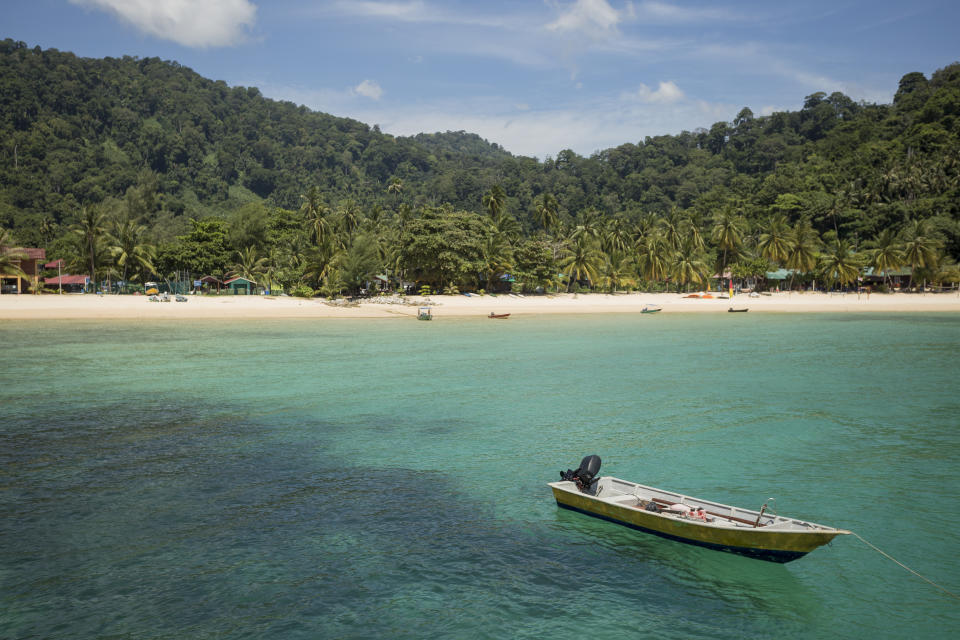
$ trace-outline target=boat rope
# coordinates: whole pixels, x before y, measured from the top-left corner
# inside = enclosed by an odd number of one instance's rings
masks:
[[[918,577],[947,594],[955,599],[960,600],[960,596],[952,592],[922,575],[899,561],[883,551],[863,538],[855,532],[851,531],[850,533],[858,539],[874,550],[903,568]]]

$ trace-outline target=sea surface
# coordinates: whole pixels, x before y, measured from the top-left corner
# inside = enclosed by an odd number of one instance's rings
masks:
[[[227,322],[7,322],[0,325],[0,637],[13,639],[354,638],[943,638],[960,628],[960,603],[848,535],[788,565],[773,564],[671,542],[558,508],[546,484],[589,454],[600,454],[606,474],[754,509],[773,497],[776,512],[850,530],[953,593],[960,593],[960,315],[786,314],[517,316],[505,321],[443,318],[441,306],[434,321],[327,319]]]

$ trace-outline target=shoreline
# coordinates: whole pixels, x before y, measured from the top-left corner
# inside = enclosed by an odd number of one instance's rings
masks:
[[[486,317],[491,313],[516,315],[618,313],[640,313],[644,306],[655,305],[662,307],[660,315],[676,313],[726,313],[729,308],[748,309],[750,313],[871,313],[960,312],[960,295],[953,293],[836,294],[803,292],[782,292],[753,298],[743,293],[730,299],[692,299],[676,293],[564,294],[527,296],[499,295],[415,296],[367,299],[355,304],[339,304],[320,299],[256,296],[187,296],[188,302],[150,302],[145,296],[76,294],[52,295],[0,294],[0,320],[9,320],[214,319],[315,318],[415,318],[419,306],[430,306],[434,317]]]

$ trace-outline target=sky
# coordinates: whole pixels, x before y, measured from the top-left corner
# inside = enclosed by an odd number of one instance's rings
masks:
[[[208,78],[242,86],[256,86],[265,97],[302,104],[314,110],[359,120],[394,135],[460,130],[475,133],[517,155],[548,158],[567,148],[583,155],[653,136],[677,133],[731,120],[745,106],[758,115],[801,108],[805,95],[840,91],[858,101],[889,104],[903,75],[917,70],[927,75],[960,59],[960,3],[955,0],[845,0],[788,2],[715,0],[184,0],[3,0],[0,37],[95,58],[126,55],[174,60]]]

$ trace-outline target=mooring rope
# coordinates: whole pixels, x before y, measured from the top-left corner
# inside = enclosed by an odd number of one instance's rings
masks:
[[[922,575],[899,561],[883,551],[863,538],[855,532],[851,531],[850,533],[874,550],[916,576],[944,592],[955,599],[960,600],[960,596],[952,592]]]

